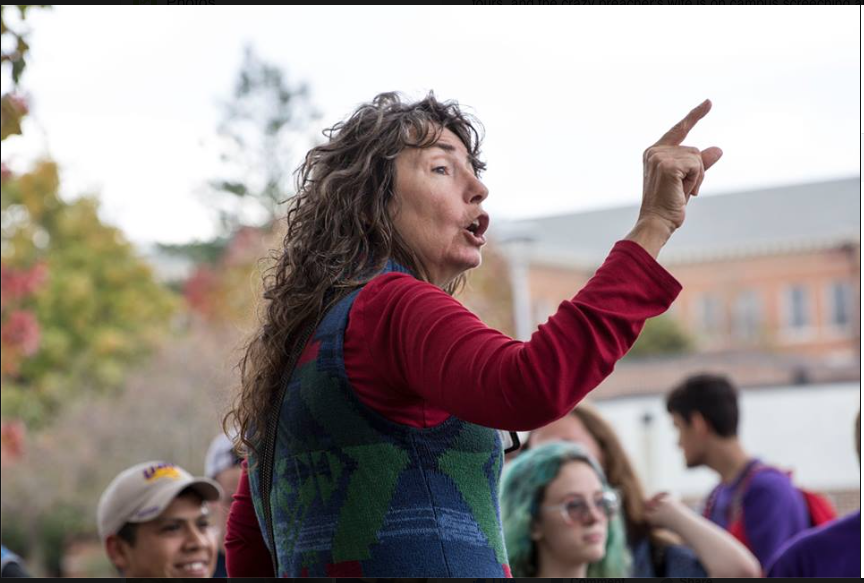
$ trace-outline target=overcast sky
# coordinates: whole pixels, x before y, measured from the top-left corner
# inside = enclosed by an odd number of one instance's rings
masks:
[[[99,7],[58,7],[32,16],[32,53],[22,84],[34,98],[24,137],[6,139],[2,156],[20,171],[38,154],[49,153],[62,165],[64,196],[98,191],[106,220],[121,227],[134,242],[177,242],[211,236],[215,223],[199,194],[203,184],[220,173],[215,131],[219,116],[218,101],[229,97],[245,44],[252,43],[261,56],[284,67],[290,79],[306,81],[322,117],[318,129],[331,125],[381,91],[398,90],[420,97],[428,90],[471,107],[486,127],[486,182],[491,192],[486,206],[495,221],[636,203],[641,199],[641,152],[699,101],[711,97],[715,107],[686,142],[699,147],[720,146],[726,155],[707,176],[702,192],[707,195],[749,188],[859,175],[860,14],[855,6],[637,7],[427,7],[397,8]]]

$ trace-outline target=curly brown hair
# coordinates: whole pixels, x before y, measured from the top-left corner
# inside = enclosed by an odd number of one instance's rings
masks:
[[[287,227],[281,250],[274,253],[275,264],[264,272],[261,326],[247,344],[239,366],[241,387],[223,421],[227,434],[234,435],[238,452],[258,451],[274,393],[278,392],[297,333],[331,307],[334,295],[363,285],[382,270],[388,260],[394,259],[424,281],[429,281],[427,268],[401,238],[394,225],[392,213],[399,213],[393,194],[397,156],[408,147],[423,148],[433,145],[445,129],[452,131],[465,146],[476,175],[486,168],[480,157],[482,126],[473,116],[462,112],[457,101],[439,102],[432,91],[421,101],[407,102],[396,92],[378,94],[371,102],[360,105],[349,118],[323,131],[327,141],[311,149],[296,172],[296,195],[288,200]],[[465,282],[462,274],[444,287],[446,293],[454,294]]]

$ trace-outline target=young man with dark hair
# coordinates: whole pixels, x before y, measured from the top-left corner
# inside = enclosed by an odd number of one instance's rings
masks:
[[[123,577],[210,577],[214,573],[217,552],[216,537],[217,528],[211,525],[207,503],[219,500],[222,492],[218,484],[208,478],[194,478],[180,467],[167,463],[154,461],[136,465],[119,474],[107,488],[100,499],[97,512],[98,529],[108,557]]]
[[[704,515],[743,542],[759,560],[764,568],[780,546],[798,533],[810,527],[810,518],[806,500],[785,473],[765,465],[748,454],[738,438],[739,408],[737,390],[725,376],[703,374],[688,378],[667,396],[667,409],[679,434],[679,446],[683,452],[688,468],[707,466],[720,475],[720,483],[706,499]]]

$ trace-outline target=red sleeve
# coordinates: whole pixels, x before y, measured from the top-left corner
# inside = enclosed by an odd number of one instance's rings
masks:
[[[225,538],[226,566],[229,577],[273,577],[272,558],[266,546],[254,509],[249,487],[246,460],[242,464],[242,475],[230,509]]]
[[[348,333],[363,342],[363,370],[352,370],[366,386],[374,386],[383,401],[414,403],[419,399],[467,421],[504,430],[533,430],[565,415],[588,393],[613,371],[615,363],[629,351],[647,319],[665,312],[681,290],[681,284],[636,243],[620,240],[586,286],[571,300],[562,302],[556,313],[525,342],[516,341],[482,323],[475,315],[439,288],[402,273],[390,273],[377,277],[362,290],[352,308]]]

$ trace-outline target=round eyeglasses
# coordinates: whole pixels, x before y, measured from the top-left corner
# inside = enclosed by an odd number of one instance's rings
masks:
[[[541,507],[548,510],[559,510],[567,523],[572,525],[578,523],[585,523],[591,515],[591,507],[597,511],[608,519],[614,517],[620,506],[620,499],[617,493],[611,490],[607,490],[592,499],[588,499],[581,497],[575,497],[567,500],[560,504],[552,505],[545,505]]]

